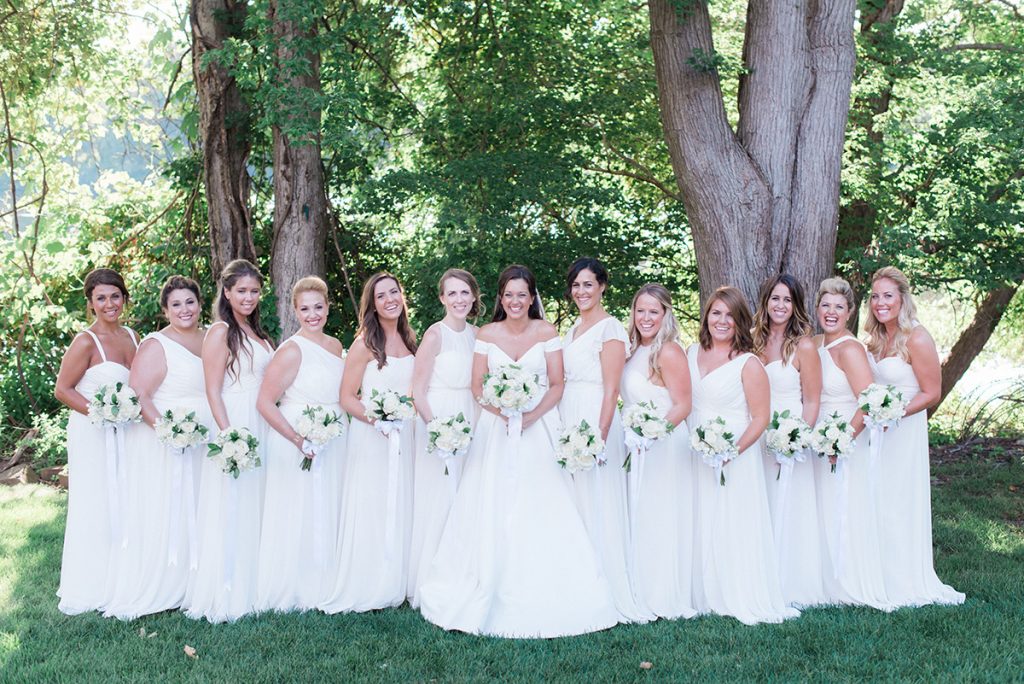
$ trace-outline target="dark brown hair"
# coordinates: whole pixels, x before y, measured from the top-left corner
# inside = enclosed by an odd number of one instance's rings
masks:
[[[387,361],[385,331],[381,325],[376,311],[374,291],[377,284],[384,280],[391,279],[396,283],[402,296],[402,310],[397,323],[397,331],[407,349],[414,355],[418,347],[415,335],[409,322],[403,287],[399,280],[392,273],[381,271],[369,277],[364,284],[359,304],[359,327],[356,337],[361,337],[377,361],[379,370],[383,368]]]
[[[535,277],[527,267],[522,265],[510,265],[503,270],[499,276],[495,306],[492,317],[492,322],[498,322],[506,319],[507,315],[502,304],[502,296],[507,285],[511,280],[520,279],[526,281],[532,301],[528,310],[528,318],[540,320],[544,318],[541,308]]]
[[[733,353],[751,352],[753,348],[753,341],[751,332],[752,318],[749,307],[741,291],[731,286],[718,287],[708,299],[701,316],[699,335],[699,339],[702,349],[707,350],[711,348],[712,341],[708,323],[708,317],[713,304],[718,301],[722,302],[729,310],[734,322],[734,335],[732,343]]]
[[[230,303],[224,293],[233,287],[240,278],[253,276],[262,287],[263,277],[255,265],[244,259],[236,259],[226,265],[220,275],[220,283],[214,309],[217,319],[227,323],[228,371],[237,377],[238,373],[237,363],[240,350],[244,348],[251,358],[253,353],[252,344],[236,319]],[[267,341],[273,346],[273,341],[262,328],[260,322],[260,310],[258,302],[247,320],[254,333],[260,338]]]
[[[172,275],[166,280],[161,289],[159,297],[160,308],[165,310],[168,305],[169,296],[174,290],[183,289],[191,291],[201,303],[201,294],[199,285],[195,280],[181,275]]]
[[[786,325],[782,350],[782,360],[784,365],[793,357],[800,339],[812,333],[813,328],[805,307],[805,293],[798,280],[790,274],[780,274],[766,280],[759,291],[759,306],[754,315],[752,334],[754,354],[760,355],[764,352],[769,338],[771,321],[768,311],[770,298],[775,287],[780,284],[784,285],[788,288],[792,302],[792,314]]]
[[[481,294],[478,283],[474,276],[469,271],[456,268],[448,268],[438,281],[438,290],[439,296],[444,296],[444,284],[447,279],[452,278],[456,279],[468,285],[474,298],[473,303],[468,314],[469,318],[475,319],[480,315],[482,307]]]
[[[105,268],[98,268],[89,272],[86,276],[84,282],[84,293],[87,300],[91,300],[92,293],[97,286],[102,285],[108,285],[117,287],[126,301],[130,298],[126,284],[121,275],[116,270]]]
[[[579,257],[571,265],[567,274],[565,295],[567,299],[572,299],[572,285],[582,270],[589,270],[593,273],[598,284],[607,286],[609,280],[608,271],[601,261],[595,258],[589,257]]]

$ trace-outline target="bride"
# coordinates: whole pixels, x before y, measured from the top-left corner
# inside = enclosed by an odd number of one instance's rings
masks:
[[[513,265],[503,270],[498,283],[498,298],[491,323],[479,329],[475,346],[472,383],[474,397],[481,397],[485,375],[511,363],[538,375],[543,395],[522,417],[521,437],[493,407],[485,406],[475,431],[463,478],[436,554],[420,592],[420,608],[426,619],[446,629],[513,638],[554,637],[579,634],[609,628],[622,619],[614,607],[610,587],[600,572],[596,555],[574,503],[571,476],[559,467],[553,449],[559,434],[558,404],[563,390],[562,354],[557,330],[543,319],[534,276],[526,267]]]

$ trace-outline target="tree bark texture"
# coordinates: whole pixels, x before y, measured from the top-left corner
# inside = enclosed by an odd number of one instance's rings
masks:
[[[225,67],[205,57],[208,52],[223,47],[225,40],[239,35],[244,24],[247,8],[245,0],[192,0],[190,10],[192,37],[192,66],[200,113],[199,137],[204,161],[204,172],[211,251],[211,271],[217,275],[231,259],[244,258],[254,261],[256,256],[252,233],[249,199],[250,187],[247,164],[251,146],[249,134],[249,111],[236,82]]]
[[[281,324],[282,340],[299,327],[291,300],[291,288],[298,279],[308,275],[325,276],[325,245],[329,216],[321,156],[319,95],[320,91],[320,55],[308,42],[315,37],[315,24],[298,16],[299,9],[286,0],[271,3],[270,11],[276,43],[277,75],[289,101],[282,103],[282,119],[273,128],[273,156],[274,224],[271,267],[276,296],[276,308]],[[290,131],[305,131],[294,137]]]
[[[749,0],[744,48],[745,73],[741,80],[738,129],[734,133],[726,118],[718,72],[707,64],[713,53],[712,30],[706,0],[650,0],[651,36],[663,126],[673,168],[690,221],[697,258],[702,301],[720,284],[739,286],[753,305],[762,280],[786,270],[804,282],[811,298],[820,280],[832,273],[838,214],[840,168],[855,56],[853,32],[855,0]]]

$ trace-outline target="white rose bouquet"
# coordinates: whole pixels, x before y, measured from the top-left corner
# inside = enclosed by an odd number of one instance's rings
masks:
[[[416,414],[413,399],[405,395],[401,395],[393,390],[380,391],[373,389],[368,400],[364,401],[366,408],[365,416],[371,420],[391,423],[395,423],[414,418]]]
[[[243,472],[255,469],[261,465],[261,461],[258,455],[259,440],[246,428],[235,428],[229,427],[221,431],[209,445],[207,456],[213,459],[225,474],[229,474],[236,478]]]
[[[521,415],[539,400],[541,393],[541,388],[537,374],[526,372],[519,364],[505,364],[494,372],[486,374],[483,379],[483,387],[480,403],[494,407],[503,415],[509,419],[509,434],[516,434],[521,427]]]
[[[908,402],[904,398],[902,394],[892,385],[884,385],[873,383],[859,394],[860,409],[865,413],[865,420],[869,428],[886,428],[895,426],[904,416]]]
[[[842,418],[837,412],[833,413],[815,427],[810,436],[810,446],[820,457],[839,460],[845,459],[849,457],[854,447],[854,431],[848,420]],[[831,464],[831,472],[836,473],[836,461]]]
[[[632,469],[632,455],[641,450],[648,451],[654,442],[667,436],[674,430],[675,426],[658,414],[657,408],[653,402],[646,401],[626,406],[622,412],[622,421],[625,432],[627,455],[622,467],[628,472]]]
[[[716,469],[721,486],[727,483],[723,469],[724,464],[739,455],[734,434],[728,430],[725,420],[721,417],[717,417],[704,422],[696,428],[691,436],[691,447],[700,454],[704,463]]]
[[[341,416],[321,405],[307,405],[296,420],[295,430],[304,439],[301,450],[305,453],[314,455],[303,458],[300,466],[302,470],[308,471],[312,468],[313,459],[326,444],[342,434],[344,426]]]
[[[88,409],[88,416],[93,423],[102,427],[112,427],[116,428],[125,424],[138,421],[141,417],[141,406],[135,391],[125,383],[117,382],[113,385],[102,385],[90,401]]]
[[[777,463],[782,464],[788,462],[804,462],[806,458],[803,450],[808,446],[811,429],[802,418],[791,415],[790,409],[786,409],[781,412],[774,412],[766,433],[766,443],[768,448],[774,455]]]
[[[461,412],[456,415],[446,418],[436,417],[429,421],[426,426],[428,434],[427,452],[436,454],[445,463],[445,475],[449,475],[448,461],[454,457],[464,455],[468,449],[472,436],[472,427]]]
[[[206,442],[209,429],[197,421],[195,411],[191,411],[181,408],[167,410],[160,414],[160,418],[154,426],[157,438],[168,447],[182,451]]]
[[[603,457],[605,450],[605,443],[584,419],[580,423],[563,431],[558,441],[556,452],[557,462],[565,469],[573,474],[591,469],[598,465],[603,465]]]

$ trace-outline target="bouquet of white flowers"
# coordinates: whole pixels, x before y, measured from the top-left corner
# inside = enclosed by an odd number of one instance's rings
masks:
[[[626,406],[622,412],[622,421],[625,432],[627,455],[622,467],[628,472],[632,469],[632,455],[640,450],[648,451],[656,440],[663,438],[672,432],[676,427],[659,415],[653,402],[646,401]]]
[[[721,486],[724,486],[726,482],[725,475],[722,469],[725,463],[739,455],[735,440],[734,434],[728,430],[725,420],[721,416],[707,421],[696,427],[691,437],[691,447],[700,454],[704,463],[716,469]]]
[[[365,416],[374,421],[380,421],[388,423],[395,423],[414,418],[416,414],[413,399],[405,395],[401,395],[393,390],[380,391],[373,389],[368,400],[364,401],[366,408]]]
[[[468,449],[472,436],[472,427],[461,412],[456,415],[446,418],[436,417],[427,423],[428,440],[427,449],[428,453],[435,453],[445,463],[445,475],[449,475],[448,461],[454,457],[464,455]]]
[[[602,457],[605,451],[605,443],[594,431],[586,420],[581,420],[580,423],[563,431],[559,439],[556,451],[557,462],[565,469],[574,474],[591,469],[597,465],[603,465]]]
[[[141,417],[141,406],[135,391],[125,383],[117,382],[113,385],[102,385],[90,401],[88,409],[88,416],[93,423],[105,427],[117,427],[130,422],[138,421]]]
[[[766,434],[766,442],[768,449],[772,452],[780,466],[786,462],[805,462],[804,450],[808,445],[811,429],[802,418],[791,415],[790,409],[786,409],[781,412],[774,412]]]
[[[854,431],[848,420],[842,418],[837,412],[833,413],[815,427],[811,434],[809,444],[820,457],[840,460],[848,458],[854,447]],[[836,463],[831,464],[831,473],[836,473]]]
[[[873,383],[859,394],[860,409],[865,413],[865,420],[869,428],[885,428],[895,426],[904,415],[908,403],[900,392],[892,385],[884,385]]]
[[[315,457],[323,446],[332,440],[341,435],[344,425],[340,416],[336,413],[328,410],[323,405],[307,405],[302,411],[296,422],[295,428],[297,433],[303,437],[302,451]],[[300,466],[302,470],[310,471],[314,457],[306,456],[302,461]]]
[[[167,446],[174,449],[185,450],[205,442],[208,434],[208,428],[197,421],[195,412],[180,408],[165,410],[154,426],[155,432],[159,440]]]
[[[519,364],[505,364],[494,372],[486,374],[483,379],[483,388],[480,403],[494,407],[503,415],[509,418],[509,434],[517,433],[517,426],[521,426],[520,420],[523,413],[537,402],[541,394],[539,379],[536,374],[527,372]]]
[[[209,445],[208,456],[213,459],[224,473],[232,475],[236,478],[243,472],[257,468],[262,464],[257,451],[259,444],[258,440],[247,428],[233,428],[229,427],[221,431]]]

